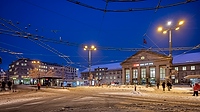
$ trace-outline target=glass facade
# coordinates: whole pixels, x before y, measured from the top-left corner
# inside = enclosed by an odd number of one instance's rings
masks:
[[[141,68],[141,84],[146,84],[146,68]]]
[[[151,84],[155,84],[156,82],[156,68],[155,67],[151,67],[150,70],[150,82]]]
[[[164,80],[165,78],[166,70],[165,72],[165,67],[160,67],[160,80]]]
[[[137,80],[138,76],[138,70],[137,69],[133,69],[133,83],[136,84],[139,82]]]
[[[126,74],[126,83],[129,83],[130,81],[130,70],[128,69],[125,70]]]

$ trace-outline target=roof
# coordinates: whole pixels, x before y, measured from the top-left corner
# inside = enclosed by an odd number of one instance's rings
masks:
[[[198,78],[200,78],[200,75],[188,75],[183,78],[187,79]]]
[[[173,57],[173,64],[178,64],[189,63],[196,62],[200,62],[200,52],[195,52],[197,53],[192,53],[177,55]],[[108,68],[108,70],[119,69],[123,68],[122,67],[120,64],[121,62],[117,63],[113,63],[105,64],[95,65],[91,66],[91,71],[94,71],[94,69],[99,67],[100,68]],[[88,72],[88,69],[83,70],[85,71],[81,71],[84,72]]]
[[[121,61],[121,65],[126,62],[134,56],[135,56],[143,52],[145,53],[152,54],[163,57],[169,57],[166,55],[162,54],[158,52],[148,50],[142,49],[144,50],[141,50],[137,52],[122,62]]]
[[[108,70],[112,70],[121,69],[122,68],[120,64],[120,62],[118,63],[113,63],[105,64],[95,65],[91,66],[91,71],[95,71],[93,70],[99,67],[100,68],[108,68]],[[88,72],[88,69],[83,70],[85,71],[81,71],[84,72]]]
[[[200,62],[200,52],[196,52],[194,53],[190,53],[178,55],[173,57],[173,64],[189,63],[198,62]]]

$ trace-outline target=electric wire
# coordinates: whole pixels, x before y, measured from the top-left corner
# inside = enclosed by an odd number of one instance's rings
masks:
[[[100,11],[113,12],[126,12],[139,11],[143,11],[152,10],[166,8],[177,6],[189,3],[199,1],[197,0],[186,0],[182,2],[179,2],[163,6],[162,6],[156,7],[158,6],[154,7],[148,7],[138,8],[134,8],[122,9],[118,10],[118,9],[116,10],[112,9],[114,10],[108,9],[110,10],[105,10],[101,8],[94,7],[84,3],[79,2],[81,1],[75,0],[65,0],[67,1],[75,4],[78,5],[88,8],[89,8]]]

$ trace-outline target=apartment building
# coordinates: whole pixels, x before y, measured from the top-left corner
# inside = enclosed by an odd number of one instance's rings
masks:
[[[26,58],[22,58],[13,62],[9,65],[9,69],[8,72],[10,79],[12,79],[13,80],[15,84],[35,84],[39,81],[42,85],[56,86],[60,85],[63,81],[68,80],[72,80],[78,76],[76,68],[75,68],[68,66],[64,66],[54,63],[45,62],[37,60],[34,60]]]

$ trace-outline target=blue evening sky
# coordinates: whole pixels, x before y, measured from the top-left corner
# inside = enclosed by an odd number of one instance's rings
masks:
[[[166,26],[167,21],[171,20],[174,25],[180,20],[184,20],[185,24],[177,31],[172,31],[172,47],[193,47],[200,44],[199,34],[200,36],[200,1],[180,5],[171,7],[154,10],[135,11],[125,12],[104,12],[75,4],[66,0],[0,0],[0,57],[2,57],[3,61],[0,67],[6,70],[11,62],[23,57],[24,58],[37,59],[46,62],[58,63],[59,64],[68,65],[79,68],[82,70],[88,66],[88,52],[83,50],[83,48],[77,46],[62,44],[63,41],[71,43],[79,44],[92,45],[104,47],[111,47],[115,50],[106,50],[98,49],[92,52],[92,64],[102,64],[114,62],[121,62],[135,53],[137,51],[120,51],[118,48],[126,49],[125,48],[169,48],[168,35],[157,32],[157,27],[161,25]],[[143,8],[156,7],[160,1],[160,6],[165,6],[169,4],[174,4],[186,1],[187,0],[145,0],[140,2],[108,2],[106,10],[119,10],[134,8]],[[47,41],[29,39],[16,36],[16,30],[20,33],[25,32],[29,33],[33,35],[43,36],[45,40],[49,39],[53,39],[61,43],[54,43]],[[77,0],[83,3],[98,8],[105,9],[106,5],[105,0]],[[173,55],[177,55],[186,52],[200,52],[198,48],[197,50],[183,51],[173,51]],[[17,55],[6,52],[2,52],[6,50],[11,52],[22,53],[21,55]],[[147,44],[142,43],[144,38],[147,42]],[[169,51],[163,52],[168,55]],[[65,55],[65,59],[61,57]]]

